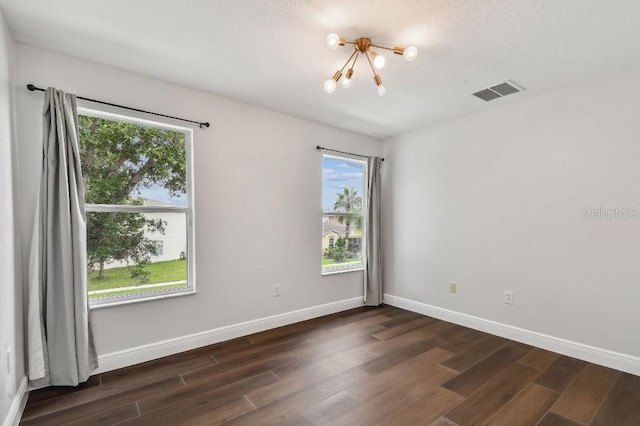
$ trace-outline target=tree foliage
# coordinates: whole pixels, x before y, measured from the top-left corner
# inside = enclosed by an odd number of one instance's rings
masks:
[[[151,187],[154,183],[166,187],[172,195],[182,194],[186,193],[186,170],[184,134],[172,131],[95,117],[79,116],[81,159],[85,192],[85,202],[95,204],[135,204],[137,200],[133,193],[143,187]]]
[[[362,197],[358,195],[356,188],[344,188],[342,193],[338,193],[336,201],[334,204],[334,211],[339,212],[358,213],[362,213]],[[347,247],[350,236],[351,225],[354,221],[357,228],[362,228],[362,222],[360,217],[344,216],[339,216],[338,221],[345,224],[345,249]]]
[[[85,188],[85,202],[90,204],[143,205],[139,190],[144,187],[148,188],[156,184],[166,188],[172,196],[186,193],[186,172],[185,139],[182,133],[97,117],[79,116],[79,138],[83,180]],[[87,216],[87,241],[88,263],[90,268],[98,267],[102,273],[105,263],[120,261],[133,265],[132,274],[140,276],[142,283],[146,277],[143,267],[157,251],[156,243],[145,236],[145,231],[164,233],[165,223],[161,220],[152,220],[139,213],[92,213]]]
[[[351,253],[347,251],[347,240],[341,237],[339,237],[333,246],[328,247],[325,249],[324,256],[337,262],[340,263],[344,262],[344,260],[350,257]]]

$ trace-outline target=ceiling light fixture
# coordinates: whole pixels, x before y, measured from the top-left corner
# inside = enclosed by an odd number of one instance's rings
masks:
[[[385,57],[374,51],[370,48],[377,48],[391,51],[395,54],[404,56],[407,61],[412,61],[416,59],[417,55],[417,47],[411,46],[406,48],[398,46],[391,48],[379,45],[373,44],[369,38],[359,38],[353,41],[349,41],[341,37],[334,33],[330,33],[326,38],[326,44],[331,49],[335,49],[339,46],[343,46],[349,44],[354,46],[354,50],[341,69],[336,72],[331,79],[327,80],[324,84],[324,90],[328,93],[333,93],[337,86],[338,81],[346,89],[351,86],[351,80],[354,72],[353,69],[359,55],[364,55],[367,59],[374,76],[374,81],[378,89],[379,96],[384,96],[386,89],[382,83],[382,79],[375,69],[382,69],[386,62]],[[343,72],[348,65],[349,67],[345,76]]]

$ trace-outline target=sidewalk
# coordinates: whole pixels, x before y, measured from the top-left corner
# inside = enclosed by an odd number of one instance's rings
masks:
[[[181,281],[176,281],[160,283],[148,284],[133,286],[121,287],[117,287],[108,289],[88,291],[88,295],[95,295],[114,292],[117,291],[133,290],[140,289],[151,288],[165,286],[177,284],[187,284],[186,279]]]

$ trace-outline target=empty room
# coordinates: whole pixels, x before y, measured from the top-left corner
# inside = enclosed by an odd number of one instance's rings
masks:
[[[0,420],[3,425],[479,425],[640,426],[640,2],[587,0],[390,1],[193,0],[0,0]]]

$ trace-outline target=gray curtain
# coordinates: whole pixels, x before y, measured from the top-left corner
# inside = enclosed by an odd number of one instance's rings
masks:
[[[43,115],[43,165],[31,248],[28,299],[27,349],[29,380],[33,387],[52,385],[74,386],[87,380],[92,372],[97,368],[97,358],[91,329],[87,290],[86,263],[86,219],[84,207],[84,193],[79,154],[76,96],[49,87],[46,91]]]
[[[377,306],[383,303],[382,275],[381,252],[381,233],[380,214],[381,182],[381,169],[382,159],[377,157],[368,157],[368,189],[366,201],[367,208],[366,219],[366,265],[364,277],[364,301],[366,306]]]

